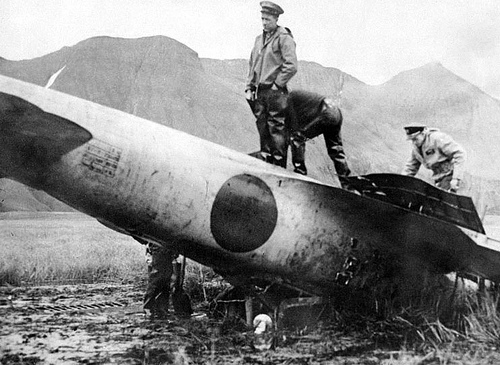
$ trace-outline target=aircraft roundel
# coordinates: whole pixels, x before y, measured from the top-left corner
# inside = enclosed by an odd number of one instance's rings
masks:
[[[232,252],[249,252],[263,245],[269,238],[276,227],[278,212],[274,196],[268,185],[258,177],[247,174],[241,174],[228,179],[222,186],[216,196],[211,212],[211,231],[214,238],[221,247]]]

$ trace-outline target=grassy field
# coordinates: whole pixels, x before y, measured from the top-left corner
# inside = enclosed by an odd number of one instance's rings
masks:
[[[109,280],[116,281],[129,281],[146,275],[145,255],[145,248],[130,237],[111,230],[90,217],[77,213],[31,213],[18,212],[0,214],[0,280],[0,285],[44,284],[57,283],[91,283]]]
[[[0,286],[26,286],[105,282],[134,283],[146,280],[145,248],[131,238],[108,229],[90,217],[77,213],[17,213],[0,213]],[[350,332],[365,331],[369,336],[386,340],[392,336],[401,351],[411,350],[407,361],[401,362],[401,357],[393,363],[430,364],[496,364],[500,359],[497,350],[500,343],[500,317],[498,313],[499,292],[490,292],[479,295],[474,291],[460,289],[453,293],[452,301],[446,300],[449,311],[444,319],[436,315],[436,308],[444,303],[438,303],[443,298],[435,298],[434,304],[428,310],[419,306],[404,308],[395,308],[385,319],[361,317],[355,313],[333,313],[334,328]],[[186,289],[197,302],[207,302],[206,288],[203,284],[220,280],[212,272],[189,260],[186,275]],[[486,232],[494,238],[500,239],[500,217],[488,216],[485,221]],[[211,299],[216,293],[208,293]],[[324,333],[317,338],[324,338]]]
[[[90,217],[79,213],[11,212],[0,214],[0,285],[9,285],[63,283],[90,283],[108,281],[128,281],[146,277],[145,248],[132,238],[109,229]],[[500,216],[486,216],[485,225],[488,235],[500,240]],[[203,274],[197,265],[188,268],[188,272]]]

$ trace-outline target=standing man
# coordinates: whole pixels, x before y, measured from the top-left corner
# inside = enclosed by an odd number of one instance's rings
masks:
[[[144,310],[149,312],[152,319],[163,319],[168,317],[172,285],[172,276],[175,275],[175,281],[174,290],[172,297],[172,303],[176,314],[189,317],[192,313],[192,309],[190,299],[183,289],[185,257],[182,264],[177,263],[178,253],[158,243],[145,240],[136,236],[133,236],[135,240],[146,246],[146,258],[148,274],[148,281],[143,303]]]
[[[284,12],[282,8],[276,4],[269,1],[261,1],[263,33],[256,38],[249,62],[249,71],[245,91],[245,95],[256,118],[256,123],[260,138],[260,152],[257,157],[270,163],[286,168],[287,153],[289,136],[285,124],[285,118],[287,106],[287,84],[297,71],[297,65],[296,46],[290,30],[277,25],[279,15]]]
[[[305,163],[305,153],[306,141],[323,134],[325,141],[328,155],[333,162],[338,176],[346,176],[350,175],[350,170],[348,166],[342,143],[341,130],[343,118],[341,111],[332,99],[316,93],[299,90],[290,92],[288,101],[289,115],[289,126],[291,133],[291,138],[292,162],[295,170],[293,171],[307,176],[307,169]]]
[[[448,135],[434,128],[428,128],[425,126],[408,126],[404,127],[408,140],[411,140],[413,147],[410,159],[407,162],[402,174],[409,176],[415,176],[422,164],[433,172],[432,176],[435,186],[444,190],[453,192],[457,192],[463,177],[463,173],[466,154],[462,146],[456,142]]]
[[[174,269],[173,262],[178,256],[178,254],[154,242],[148,242],[136,237],[133,238],[146,245],[146,260],[148,268],[148,282],[144,300],[143,308],[150,311],[151,318],[157,318],[161,319],[168,317],[168,312],[171,290],[171,282]]]

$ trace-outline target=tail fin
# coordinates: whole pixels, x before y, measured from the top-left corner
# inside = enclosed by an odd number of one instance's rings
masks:
[[[93,136],[88,130],[69,120],[44,111],[35,105],[19,97],[5,93],[0,92],[0,156],[0,172],[3,177],[9,177],[21,182],[29,181],[29,176],[37,178],[46,171],[47,167],[60,160],[62,156],[90,140]]]
[[[19,97],[0,92],[0,142],[11,152],[18,152],[21,163],[27,163],[31,165],[30,161],[43,164],[51,163],[65,154],[90,140],[93,136],[88,130],[69,120],[44,111],[35,105]]]

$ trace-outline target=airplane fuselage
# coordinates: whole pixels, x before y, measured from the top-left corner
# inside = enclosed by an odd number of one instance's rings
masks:
[[[211,267],[225,275],[243,280],[260,279],[282,283],[310,293],[327,295],[363,275],[363,268],[373,267],[377,260],[394,260],[399,267],[418,271],[423,268],[446,272],[468,267],[473,255],[474,241],[453,224],[426,217],[399,207],[352,193],[265,163],[254,158],[207,141],[144,119],[61,93],[0,76],[0,174],[42,190],[73,207],[124,233],[165,244],[194,260]]]

